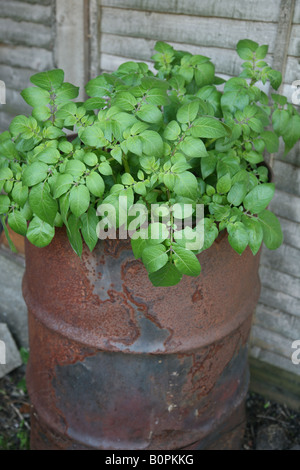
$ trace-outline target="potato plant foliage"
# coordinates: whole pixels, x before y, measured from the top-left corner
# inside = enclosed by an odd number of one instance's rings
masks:
[[[275,91],[281,85],[281,75],[264,61],[269,47],[246,39],[237,43],[237,53],[244,61],[241,74],[226,81],[216,76],[214,65],[208,57],[175,50],[165,42],[156,42],[154,59],[156,73],[151,72],[145,63],[125,62],[113,73],[105,73],[89,81],[85,88],[88,100],[77,102],[78,88],[64,81],[64,71],[57,69],[31,76],[32,85],[20,94],[33,109],[30,116],[19,115],[12,120],[9,130],[0,135],[0,216],[7,235],[6,223],[17,233],[27,237],[30,242],[39,247],[48,246],[55,234],[55,228],[65,225],[71,246],[80,257],[84,241],[92,252],[98,242],[97,227],[103,216],[96,211],[99,204],[111,204],[118,212],[120,196],[126,196],[128,214],[133,203],[143,204],[150,216],[150,205],[174,208],[190,203],[193,218],[197,204],[204,204],[204,241],[200,250],[188,249],[185,231],[179,237],[176,223],[186,216],[181,211],[171,210],[171,222],[168,226],[158,222],[150,224],[149,229],[159,229],[159,236],[144,238],[141,233],[131,241],[134,255],[142,260],[154,286],[170,286],[178,283],[183,275],[198,276],[201,268],[196,254],[211,247],[221,231],[227,230],[230,245],[240,256],[248,245],[255,256],[263,242],[271,251],[282,244],[282,233],[277,217],[267,208],[274,194],[274,184],[269,181],[268,169],[264,164],[264,152],[277,153],[280,137],[284,141],[286,154],[300,138],[300,115],[284,96],[273,92],[270,99],[256,84],[269,82]],[[67,138],[70,133],[77,134],[73,140]],[[195,223],[189,231],[196,231]]]

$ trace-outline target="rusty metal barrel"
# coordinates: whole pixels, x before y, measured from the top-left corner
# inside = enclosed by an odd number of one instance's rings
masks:
[[[57,228],[54,240],[47,248],[38,249],[26,241],[26,270],[23,283],[23,291],[29,314],[30,359],[27,369],[27,384],[32,407],[31,432],[31,449],[36,450],[117,450],[238,449],[241,444],[245,422],[245,403],[249,378],[247,348],[253,313],[261,289],[258,274],[259,254],[254,257],[248,247],[241,257],[231,249],[226,235],[220,235],[212,247],[199,255],[203,273],[198,278],[186,277],[175,287],[153,287],[142,263],[134,257],[128,240],[108,240],[99,242],[92,254],[85,246],[82,260],[71,249],[65,231]]]

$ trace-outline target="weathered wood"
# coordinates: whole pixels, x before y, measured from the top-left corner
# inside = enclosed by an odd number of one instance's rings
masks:
[[[298,317],[299,319],[300,313],[300,301],[294,297],[290,296],[287,294],[270,289],[266,287],[263,287],[260,298],[260,302],[261,302],[269,306],[282,311]]]
[[[101,57],[100,67],[102,71],[113,71],[117,69],[121,64],[129,60],[138,61],[135,59],[131,59],[123,57],[116,56],[102,53],[100,59]],[[150,70],[154,71],[153,63],[149,61],[142,61],[147,64]]]
[[[291,151],[285,156],[284,153],[284,146],[283,141],[281,141],[280,146],[280,148],[277,156],[275,158],[284,162],[289,163],[298,167],[300,167],[300,141],[298,141]]]
[[[292,409],[300,410],[300,404],[299,400],[300,392],[300,379],[293,368],[291,372],[284,369],[285,364],[280,364],[284,367],[276,367],[272,361],[274,360],[274,355],[268,355],[267,358],[268,362],[250,356],[250,391],[258,393],[264,396],[266,399],[275,401],[275,402],[284,404]]]
[[[142,10],[150,12],[154,11],[159,12],[182,14],[209,17],[216,17],[253,20],[258,21],[275,22],[278,20],[280,0],[272,0],[272,9],[268,2],[262,2],[258,0],[247,1],[243,0],[238,2],[235,0],[227,0],[224,2],[217,0],[206,1],[192,0],[177,1],[171,0],[101,0],[102,7],[113,7],[136,10]]]
[[[30,80],[31,75],[32,77],[33,71],[28,69],[12,67],[7,65],[0,65],[0,77],[5,83],[8,88],[21,92],[25,88],[29,86],[33,86]]]
[[[275,159],[273,168],[275,176],[274,180],[277,189],[300,197],[300,168],[292,164],[277,160]]]
[[[101,37],[101,49],[102,53],[124,57],[128,60],[132,59],[144,61],[148,61],[153,55],[155,53],[154,48],[156,41],[139,38],[126,37],[126,40],[121,36],[103,33]],[[171,41],[170,43],[175,49],[187,51],[193,54],[200,54],[209,57],[216,66],[216,72],[224,73],[234,77],[242,71],[241,65],[243,61],[239,57],[235,50],[222,48],[198,46],[186,44],[181,44]],[[267,59],[271,64],[271,57],[269,54]]]
[[[277,216],[281,224],[282,229],[285,242],[286,243],[296,248],[300,249],[300,224],[296,222],[291,221],[278,216]]]
[[[87,82],[88,74],[89,55],[87,49],[88,42],[87,33],[87,4],[86,0],[66,0],[62,1],[56,0],[56,33],[55,56],[55,60],[58,68],[63,68],[65,72],[65,79],[75,85],[80,87],[80,99],[84,98],[84,86]]]
[[[41,48],[35,47],[12,46],[8,44],[0,48],[0,63],[12,66],[27,68],[38,72],[40,71],[49,70],[54,67],[53,60],[53,52]],[[0,75],[2,67],[0,64]]]
[[[274,353],[285,358],[290,359],[293,352],[293,350],[291,347],[293,340],[282,335],[269,330],[261,326],[254,324],[252,328],[251,339],[251,343],[252,347],[257,347],[266,351],[269,351]]]
[[[286,219],[296,222],[300,222],[300,199],[298,196],[287,194],[283,191],[277,190],[270,204],[270,209],[274,211],[277,214]]]
[[[101,21],[101,32],[106,33],[135,37],[141,37],[149,39],[169,41],[176,41],[182,43],[213,47],[235,48],[238,41],[242,38],[246,37],[257,41],[262,44],[270,44],[270,51],[271,53],[274,45],[276,30],[276,24],[272,23],[245,21],[242,20],[238,21],[221,18],[208,18],[183,15],[177,15],[152,12],[145,12],[112,8],[102,8]]]
[[[300,24],[293,24],[292,27],[291,31],[290,42],[288,50],[288,55],[297,57],[298,56],[299,56],[300,33]]]
[[[25,0],[27,4],[28,3],[33,4],[50,5],[54,5],[53,4],[55,0]]]
[[[280,12],[274,48],[274,51],[272,67],[277,70],[281,72],[284,78],[286,72],[286,68],[288,51],[289,47],[291,30],[294,12],[295,0],[282,0],[279,8]],[[282,84],[278,91],[281,92]],[[289,81],[288,79],[285,81]]]
[[[29,113],[30,114],[32,110],[32,108],[28,106],[20,95],[20,91],[12,90],[11,89],[7,87],[6,90],[6,104],[4,109],[6,113],[12,113],[12,115],[21,114],[25,114]]]
[[[251,353],[252,357],[256,358],[266,363],[279,368],[296,375],[298,378],[300,375],[300,367],[294,365],[291,359],[291,356],[294,350],[291,347],[291,353],[289,358],[284,357],[279,354],[259,348],[260,347],[252,346],[250,354]],[[298,398],[299,400],[299,395]]]
[[[298,278],[300,279],[300,250],[283,243],[277,250],[263,250],[261,257],[261,265],[263,265],[271,268]]]
[[[101,9],[98,5],[98,0],[90,0],[89,7],[89,62],[90,60],[89,68],[89,78],[91,79],[96,77],[100,72],[100,62],[99,58],[100,50],[100,40],[102,37],[100,30],[100,21]]]
[[[261,265],[260,268],[260,275],[263,286],[279,291],[284,290],[284,292],[296,298],[300,299],[300,279],[290,275],[282,272],[272,267]],[[300,329],[299,331],[299,339],[300,337]],[[299,260],[300,258],[300,251],[299,253]],[[300,320],[299,325],[300,327]]]
[[[50,50],[53,46],[53,33],[51,27],[39,24],[26,22],[17,22],[10,19],[0,18],[0,42],[7,44],[12,44],[28,46],[36,46]]]
[[[291,85],[295,80],[300,79],[300,70],[299,57],[294,57],[288,56],[286,60],[286,66],[285,73],[283,73],[284,77],[284,83],[290,84]],[[280,90],[277,91],[281,93],[283,90],[282,88],[280,92]],[[274,69],[280,70],[280,68],[273,67],[276,68]]]
[[[296,24],[300,24],[300,5],[299,1],[296,1],[294,13],[293,23]]]
[[[47,24],[52,24],[54,19],[52,15],[52,9],[51,5],[30,4],[26,2],[20,1],[5,0],[1,0],[0,5],[0,18],[10,18],[17,21],[27,21],[36,23]]]
[[[253,325],[259,325],[265,328],[270,331],[273,331],[293,340],[296,340],[300,338],[300,324],[299,317],[283,312],[278,309],[273,308],[263,304],[259,303],[256,309],[253,321]]]

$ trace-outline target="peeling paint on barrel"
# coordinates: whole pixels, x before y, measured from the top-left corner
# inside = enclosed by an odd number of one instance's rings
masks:
[[[30,359],[27,370],[27,383],[33,409],[31,445],[33,449],[172,449],[221,447],[238,448],[245,419],[244,404],[248,386],[247,343],[249,338],[252,316],[260,290],[258,274],[259,255],[254,257],[248,250],[240,257],[233,252],[226,237],[221,237],[209,250],[199,255],[203,273],[197,278],[185,277],[179,285],[169,288],[153,288],[142,263],[134,259],[129,242],[114,240],[99,242],[93,254],[86,249],[81,260],[73,253],[63,229],[58,229],[54,240],[49,247],[38,249],[26,242],[26,268],[23,290],[29,313]]]

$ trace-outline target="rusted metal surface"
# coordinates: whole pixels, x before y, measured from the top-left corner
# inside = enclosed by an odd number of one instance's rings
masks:
[[[71,250],[64,229],[58,229],[54,240],[49,247],[39,249],[26,242],[26,270],[23,286],[24,296],[29,310],[30,360],[27,371],[27,383],[33,408],[31,449],[166,449],[240,448],[245,418],[244,402],[248,387],[247,347],[253,314],[260,290],[258,274],[259,255],[253,256],[248,248],[241,257],[230,248],[226,236],[221,236],[210,249],[199,255],[203,273],[197,278],[185,277],[179,285],[168,288],[154,288],[141,262],[134,259],[129,242],[115,240],[100,242],[92,254],[86,248],[81,261]]]

